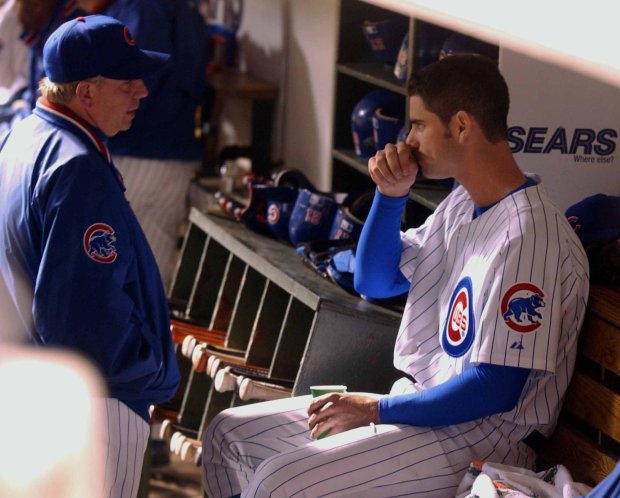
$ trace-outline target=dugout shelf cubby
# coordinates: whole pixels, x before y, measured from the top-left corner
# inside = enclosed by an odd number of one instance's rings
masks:
[[[188,227],[168,297],[173,318],[222,332],[225,350],[243,357],[245,364],[266,373],[265,380],[276,382],[284,380],[293,383],[293,395],[308,394],[311,384],[346,384],[350,391],[387,392],[397,375],[392,365],[393,348],[401,313],[368,302],[349,293],[304,265],[291,245],[253,232],[240,223],[215,214],[206,214],[192,207]],[[191,360],[179,353],[181,346],[177,345],[177,357],[182,376],[182,384],[176,398],[179,404],[178,426],[192,436],[200,435],[211,418],[224,408],[244,404],[234,392],[217,393],[210,377],[193,369]]]

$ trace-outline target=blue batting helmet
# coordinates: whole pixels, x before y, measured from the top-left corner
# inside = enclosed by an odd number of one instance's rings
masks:
[[[377,89],[364,96],[355,106],[352,112],[351,118],[352,134],[356,154],[361,159],[367,159],[373,156],[376,151],[376,145],[373,132],[373,118],[375,111],[381,107],[386,115],[399,116],[403,114],[404,110],[404,97],[393,92],[383,89]]]

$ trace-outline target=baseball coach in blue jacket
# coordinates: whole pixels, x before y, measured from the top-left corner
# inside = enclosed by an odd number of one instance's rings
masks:
[[[40,82],[42,94],[32,115],[15,126],[0,144],[0,271],[21,325],[34,345],[66,348],[81,353],[95,363],[107,383],[109,398],[99,401],[108,421],[104,444],[108,448],[104,495],[129,498],[137,494],[144,454],[149,434],[149,405],[169,400],[178,388],[179,376],[172,347],[166,298],[157,265],[136,217],[125,197],[122,177],[112,163],[105,139],[130,128],[140,101],[148,95],[142,77],[162,69],[169,56],[140,49],[126,26],[112,18],[96,14],[65,22],[51,35],[44,47],[44,64],[47,77]]]

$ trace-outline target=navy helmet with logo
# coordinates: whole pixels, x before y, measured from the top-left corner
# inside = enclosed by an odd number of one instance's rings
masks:
[[[353,140],[356,154],[360,159],[366,159],[372,157],[376,151],[376,145],[374,136],[373,119],[376,110],[380,108],[385,115],[392,116],[401,116],[404,112],[404,97],[400,95],[385,89],[376,89],[364,96],[354,107],[351,117],[351,123]]]

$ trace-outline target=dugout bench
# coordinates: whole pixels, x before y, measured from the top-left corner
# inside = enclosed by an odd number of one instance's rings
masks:
[[[594,486],[612,471],[620,458],[620,288],[596,285],[592,285],[584,324],[580,335],[576,368],[567,392],[557,428],[552,436],[538,452],[537,466],[541,471],[555,464],[562,464],[567,467],[575,481]]]

